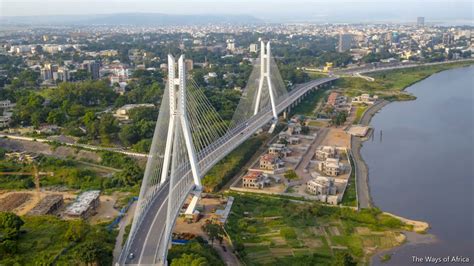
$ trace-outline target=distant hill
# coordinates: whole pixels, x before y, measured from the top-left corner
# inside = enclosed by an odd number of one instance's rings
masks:
[[[11,17],[3,16],[0,20],[0,24],[25,24],[44,25],[124,25],[147,26],[160,26],[183,25],[225,24],[229,23],[236,24],[250,24],[261,23],[262,21],[252,16],[246,15],[175,15],[156,13],[120,13],[118,14],[86,15],[78,15],[38,16],[21,16]]]

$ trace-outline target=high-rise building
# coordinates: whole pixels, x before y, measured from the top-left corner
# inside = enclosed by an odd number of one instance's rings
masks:
[[[453,44],[454,42],[454,37],[452,33],[448,32],[444,33],[443,34],[442,41],[445,46],[449,46]]]
[[[348,34],[341,34],[339,35],[338,52],[343,52],[347,51],[351,48],[352,40],[352,35]]]
[[[92,75],[92,77],[95,81],[96,80],[100,78],[100,74],[99,73],[100,67],[99,63],[95,62],[94,61],[91,65],[90,63],[90,71]]]
[[[227,42],[227,50],[232,51],[236,50],[235,49],[235,40],[233,39],[227,39],[226,44]]]
[[[254,43],[252,43],[251,45],[250,43],[249,49],[251,53],[254,52],[252,53],[257,53],[258,49],[258,45]]]
[[[397,31],[393,31],[395,32],[392,32],[392,42],[395,43],[399,43],[400,39],[399,34]]]
[[[46,63],[43,68],[42,68],[40,72],[41,72],[41,78],[46,81],[46,80],[50,80],[53,79],[53,73],[55,72],[55,68],[58,68],[49,63]],[[57,69],[56,70],[57,72]]]
[[[423,17],[417,17],[417,26],[424,26],[425,22],[425,18]]]
[[[57,74],[57,78],[62,81],[68,81],[70,79],[69,70],[67,68],[63,67],[61,67],[60,69],[59,67]]]
[[[52,79],[52,75],[51,70],[45,67],[42,67],[40,71],[41,75],[41,79],[47,81],[45,80],[49,80]]]
[[[194,70],[193,69],[193,67],[194,63],[192,59],[185,59],[185,65],[186,71]]]
[[[100,78],[99,69],[100,71],[100,64],[94,60],[84,60],[82,65],[83,69],[86,69],[91,75],[92,79],[96,80]]]
[[[393,41],[393,36],[392,32],[388,32],[384,34],[384,40],[387,45],[391,45]]]

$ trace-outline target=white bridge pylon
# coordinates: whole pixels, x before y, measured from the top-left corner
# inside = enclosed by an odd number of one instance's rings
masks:
[[[260,56],[260,75],[256,101],[255,105],[254,114],[255,116],[259,112],[259,108],[263,89],[264,89],[264,82],[267,81],[267,86],[270,97],[271,106],[274,119],[277,120],[278,118],[278,114],[276,109],[275,96],[273,91],[270,73],[271,56],[270,41],[268,41],[266,45],[261,40],[260,51],[261,55]]]
[[[186,70],[184,62],[184,55],[180,56],[176,65],[175,59],[172,55],[168,55],[168,73],[169,95],[169,102],[170,116],[164,156],[163,168],[161,174],[161,183],[166,182],[169,172],[171,172],[170,183],[177,183],[175,179],[179,177],[173,175],[173,171],[170,167],[172,158],[177,156],[176,152],[179,151],[178,142],[174,140],[180,129],[183,137],[184,137],[187,154],[189,161],[195,186],[193,198],[186,211],[186,214],[192,214],[199,199],[202,188],[198,163],[194,144],[188,119],[186,104]],[[173,222],[170,214],[167,214],[167,226],[171,226]],[[169,201],[168,211],[172,210],[172,201]],[[170,194],[171,196],[173,187],[170,186]],[[176,78],[176,69],[178,76]]]
[[[186,148],[190,163],[194,181],[196,188],[201,189],[201,182],[198,170],[197,159],[187,115],[186,102],[186,73],[184,61],[184,55],[181,55],[176,66],[175,58],[171,55],[168,55],[168,72],[169,94],[169,102],[170,116],[168,128],[168,132],[165,149],[163,169],[161,177],[161,184],[166,181],[171,161],[172,152],[178,150],[174,141],[175,136],[178,130],[182,130],[185,141]],[[176,67],[178,70],[178,78],[176,78]]]

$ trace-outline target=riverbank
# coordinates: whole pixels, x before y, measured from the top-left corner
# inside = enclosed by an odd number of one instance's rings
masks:
[[[398,219],[406,224],[410,225],[413,227],[412,231],[404,231],[405,239],[398,247],[385,250],[377,253],[373,255],[371,260],[372,264],[379,264],[391,259],[393,255],[397,254],[397,259],[400,259],[399,251],[403,253],[405,257],[409,256],[411,252],[406,252],[407,248],[403,248],[407,245],[412,246],[419,246],[419,244],[432,244],[437,242],[437,237],[432,234],[427,234],[427,232],[430,228],[430,224],[426,222],[410,220],[387,212],[386,214]],[[367,138],[363,138],[353,137],[351,140],[351,146],[354,157],[355,164],[357,164],[356,169],[359,168],[357,175],[357,180],[359,195],[361,195],[361,200],[358,207],[365,208],[374,206],[370,192],[368,167],[361,155],[361,148],[364,141],[371,137],[372,132],[371,131]],[[369,125],[373,116],[390,102],[380,102],[382,103],[371,106],[363,115],[360,123],[364,125]],[[449,69],[441,69],[443,70],[434,71],[428,75],[425,70],[424,76],[420,75],[419,79],[413,82],[407,83],[402,90],[403,92],[407,88],[428,78],[435,74]],[[391,73],[388,72],[383,74],[389,75]],[[377,76],[382,78],[382,74]],[[365,199],[367,203],[363,203]]]
[[[355,136],[351,136],[351,147],[354,163],[356,175],[357,199],[359,208],[369,208],[373,206],[370,194],[370,189],[368,184],[369,180],[368,179],[369,177],[368,168],[366,164],[361,155],[360,151],[362,144],[366,139],[365,137],[363,138]],[[360,120],[360,125],[368,126],[372,117],[380,110],[390,102],[383,100],[378,102],[366,109]],[[371,130],[369,134],[373,133]]]
[[[363,83],[357,82],[352,85],[357,89],[351,88],[346,88],[349,92],[349,96],[354,93],[368,93],[362,89],[365,85],[370,90],[375,90],[376,93],[381,93],[383,100],[377,102],[365,110],[360,119],[359,124],[369,126],[371,119],[375,114],[392,101],[413,100],[417,99],[412,95],[405,93],[405,89],[435,74],[449,69],[467,67],[474,63],[470,61],[465,62],[460,62],[449,64],[444,64],[433,66],[421,67],[417,67],[408,72],[404,69],[398,70],[385,71],[373,73],[372,77],[376,78],[378,85],[374,86],[374,82],[370,82],[366,80]],[[371,198],[369,183],[369,170],[367,165],[362,157],[360,152],[363,142],[374,133],[371,129],[365,138],[351,136],[351,150],[352,150],[356,174],[356,184],[358,204],[358,208],[369,208],[374,206]],[[394,90],[406,95],[403,97],[388,97],[384,94],[388,90]],[[410,76],[402,79],[403,75]],[[379,90],[374,89],[380,86]],[[343,83],[338,85],[348,85]]]
[[[388,248],[373,254],[370,260],[372,265],[375,259],[379,259],[381,261],[385,261],[389,260],[394,252],[405,244],[415,245],[420,244],[433,243],[436,239],[434,235],[426,234],[430,227],[430,226],[427,222],[408,219],[388,212],[383,212],[383,213],[399,220],[412,227],[412,231],[403,231],[398,246],[392,248]],[[369,208],[374,206],[370,193],[369,178],[369,169],[361,154],[362,143],[369,139],[370,135],[375,133],[370,129],[369,135],[363,138],[354,136],[351,137],[351,146],[356,174],[356,180],[358,203],[358,209]],[[360,125],[369,126],[371,119],[384,107],[390,103],[389,101],[382,100],[367,108],[360,120]]]

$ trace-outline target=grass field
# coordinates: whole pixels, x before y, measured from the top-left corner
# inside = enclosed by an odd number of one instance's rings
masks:
[[[278,199],[262,196],[233,193],[235,199],[231,215],[226,227],[244,262],[249,265],[295,265],[295,261],[305,261],[309,265],[327,264],[332,262],[336,253],[341,252],[347,252],[359,262],[367,262],[370,254],[383,248],[390,248],[400,244],[400,229],[410,229],[397,220],[388,218],[376,209],[357,211],[347,208],[340,208],[330,207],[315,203],[297,203],[284,199]]]
[[[115,239],[115,234],[107,231],[103,226],[93,226],[77,221],[68,221],[62,220],[53,216],[37,216],[35,217],[25,216],[21,218],[26,222],[21,228],[22,232],[18,240],[18,248],[17,252],[0,258],[0,265],[51,265],[56,258],[57,265],[80,265],[83,261],[81,255],[84,250],[83,243],[100,243],[101,258],[99,262],[112,264],[112,252]]]
[[[219,189],[227,182],[243,167],[256,151],[257,151],[268,136],[265,134],[260,135],[252,137],[247,140],[218,163],[206,174],[202,181],[207,191],[215,191]]]
[[[367,110],[368,106],[364,105],[361,105],[357,106],[357,108],[354,121],[353,120],[353,124],[357,124],[361,122],[360,121],[362,117],[363,113],[364,115],[365,110]]]
[[[360,78],[352,77],[343,77],[336,81],[336,86],[345,89],[345,94],[351,97],[359,95],[363,93],[375,94],[384,99],[392,101],[397,100],[411,100],[416,98],[414,96],[403,91],[407,87],[433,74],[444,70],[471,65],[474,63],[472,62],[457,62],[455,63],[439,65],[419,67],[386,71],[373,73],[368,75],[376,79],[372,82]]]
[[[316,79],[329,77],[328,76],[326,73],[313,71],[306,71],[306,72],[311,79]]]
[[[319,101],[323,99],[326,94],[327,90],[321,89],[317,89],[319,90],[313,91],[307,96],[295,107],[289,112],[292,114],[296,114],[308,116],[315,116],[315,109]]]
[[[351,174],[348,181],[347,187],[344,194],[342,199],[341,204],[347,206],[357,207],[357,197],[356,186],[354,162],[351,156],[349,156],[349,158],[351,165],[351,170],[352,168]]]

